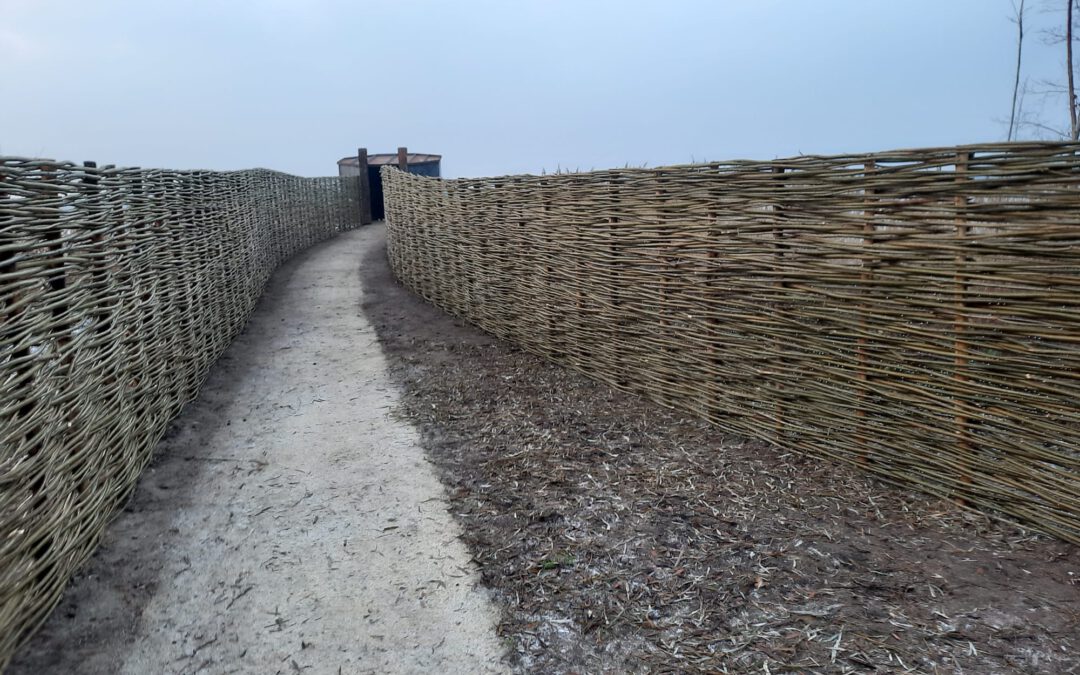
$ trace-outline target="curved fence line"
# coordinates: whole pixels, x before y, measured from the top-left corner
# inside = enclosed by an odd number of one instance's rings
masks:
[[[19,644],[41,623],[58,600],[70,576],[92,552],[107,521],[126,498],[170,420],[197,391],[212,364],[245,323],[273,269],[294,253],[356,224],[359,212],[356,179],[297,177],[265,170],[227,172],[154,170],[85,166],[42,160],[0,157],[0,671]]]
[[[1022,522],[1077,544],[1080,539],[1080,144],[1016,143],[822,157],[534,176],[437,180],[384,169],[390,260],[398,279],[426,299],[500,337],[615,386],[700,416],[732,432],[857,465],[885,479]]]

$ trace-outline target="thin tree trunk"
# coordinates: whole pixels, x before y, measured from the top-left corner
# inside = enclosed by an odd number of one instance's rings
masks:
[[[1023,29],[1023,17],[1025,0],[1021,0],[1019,8],[1017,12],[1018,38],[1016,67],[1010,119],[1007,140],[1012,141],[1015,133],[1016,125],[1018,92],[1020,80],[1021,68],[1022,50],[1024,34]]]
[[[1080,139],[1080,126],[1078,126],[1076,99],[1074,84],[1073,59],[1072,51],[1073,13],[1073,4],[1074,0],[1067,0],[1066,42],[1067,60],[1068,94],[1068,99],[1071,127],[1071,139],[1074,141]]]

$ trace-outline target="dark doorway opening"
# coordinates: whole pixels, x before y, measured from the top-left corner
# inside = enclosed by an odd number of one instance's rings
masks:
[[[370,205],[370,215],[372,220],[381,220],[385,218],[385,210],[383,196],[383,187],[379,170],[384,166],[400,166],[402,159],[406,160],[406,169],[409,173],[438,178],[441,174],[441,155],[418,153],[409,153],[403,148],[397,153],[382,153],[366,155],[367,191],[367,198]],[[361,170],[362,152],[355,156],[345,157],[338,161],[339,176],[360,176]]]

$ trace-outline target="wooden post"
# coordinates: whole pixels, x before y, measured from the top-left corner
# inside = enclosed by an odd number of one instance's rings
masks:
[[[711,422],[717,422],[720,415],[717,387],[720,381],[720,372],[722,365],[719,355],[719,335],[720,321],[711,311],[706,320],[708,339],[707,349],[709,364],[716,372],[710,372],[704,389],[705,399],[702,404],[704,416]],[[703,289],[703,307],[717,307],[719,303],[716,283],[720,241],[719,206],[711,203],[706,213],[706,219],[710,227],[706,236],[707,248]]]
[[[359,206],[360,210],[359,223],[362,225],[370,224],[372,220],[371,197],[369,181],[369,171],[368,152],[366,148],[358,148],[359,188]]]
[[[26,305],[21,302],[22,294],[16,290],[14,283],[6,296],[0,293],[0,343],[13,344],[20,328],[19,321],[21,314],[26,312]],[[0,246],[0,276],[15,273],[17,264],[15,252]],[[14,378],[9,379],[10,384],[17,387],[26,385],[25,377],[31,366],[24,361],[22,366],[16,369]],[[29,396],[16,413],[15,418],[26,417],[34,407],[34,399]],[[12,360],[22,361],[28,353],[28,349],[25,347],[11,352]],[[6,192],[0,192],[0,206],[14,197]],[[0,175],[0,186],[8,180],[4,175]],[[37,450],[33,450],[30,454],[36,454]],[[34,196],[40,196],[40,192]]]
[[[611,332],[610,339],[613,346],[612,355],[612,383],[618,388],[625,388],[628,381],[624,378],[623,361],[620,357],[621,351],[624,347],[621,328],[622,322],[621,296],[619,292],[621,285],[618,271],[620,251],[617,245],[619,234],[619,218],[615,216],[611,216],[606,220],[609,224],[607,228],[610,278],[610,295],[611,317],[610,326]],[[619,184],[614,182],[609,185],[613,204],[619,203]]]
[[[513,256],[513,261],[515,272],[511,275],[513,284],[521,292],[522,306],[518,309],[517,320],[514,329],[516,333],[516,338],[523,342],[531,333],[529,325],[529,316],[534,310],[531,300],[528,296],[529,283],[528,278],[529,268],[521,263],[528,260],[525,242],[527,238],[528,222],[524,218],[528,215],[530,221],[535,222],[536,217],[531,205],[526,208],[520,209],[518,213],[519,220],[516,221],[516,237],[511,236],[509,255]],[[523,203],[528,205],[528,200]]]
[[[662,262],[660,279],[656,281],[659,300],[659,332],[666,344],[658,350],[663,360],[659,367],[661,371],[667,368],[673,370],[674,350],[669,345],[674,330],[670,318],[675,312],[671,305],[670,279],[675,270],[677,262],[677,243],[666,230],[667,219],[665,206],[670,196],[666,186],[664,170],[655,170],[655,177],[655,226],[658,240],[664,242],[658,251],[659,261]],[[661,376],[665,384],[663,390],[653,393],[667,407],[672,407],[676,397],[675,392],[678,388],[674,377],[670,375]]]
[[[576,260],[576,269],[573,284],[576,301],[576,311],[574,318],[577,323],[576,333],[581,337],[573,343],[576,350],[572,348],[568,350],[575,360],[577,368],[591,373],[596,372],[596,365],[593,359],[592,345],[586,336],[588,336],[592,323],[589,319],[588,299],[585,292],[585,284],[589,273],[585,263],[584,255]]]
[[[84,170],[82,182],[84,186],[83,190],[89,209],[94,210],[100,209],[99,198],[100,190],[99,183],[100,179],[96,161],[83,161]],[[98,289],[104,288],[106,280],[105,264],[95,263],[91,277],[91,284],[93,288]],[[101,231],[102,227],[97,225],[95,233],[90,238],[94,253],[98,255],[102,253],[104,237]]]
[[[857,429],[855,439],[859,449],[858,462],[865,465],[868,461],[868,437],[866,428],[867,406],[869,399],[869,383],[866,333],[869,329],[867,314],[869,310],[869,304],[865,302],[859,304],[859,320],[860,334],[857,340],[857,355],[859,391],[859,403],[856,411]],[[860,277],[860,295],[865,296],[869,294],[873,277],[873,260],[867,256],[873,245],[873,235],[875,230],[873,204],[874,189],[870,185],[871,178],[876,170],[876,160],[868,160],[864,165],[864,199],[863,248],[865,253],[861,260],[862,270]]]
[[[95,192],[101,208],[105,215],[104,222],[95,228],[97,233],[93,240],[96,253],[100,254],[104,252],[107,240],[106,233],[109,233],[108,239],[117,239],[117,225],[122,223],[123,213],[122,201],[124,192],[124,188],[116,181],[104,187],[100,187],[95,179]],[[104,258],[100,258],[100,263],[95,264],[95,286],[100,289],[105,288],[108,266]],[[112,319],[117,313],[99,310],[100,329],[103,334],[111,331],[113,326]],[[97,177],[112,172],[116,169],[115,165],[104,165],[96,173]]]
[[[538,347],[546,357],[552,358],[556,356],[556,328],[552,310],[554,303],[550,297],[553,291],[552,280],[553,267],[551,267],[549,246],[553,240],[551,234],[552,228],[553,180],[545,176],[539,179],[538,184],[539,216],[533,224],[534,239],[531,243],[529,255],[535,260],[534,271],[538,280],[531,283],[534,289],[534,298],[533,309],[536,327],[532,332]]]
[[[558,183],[557,179],[548,183],[546,187],[541,183],[541,193],[543,201],[544,223],[539,231],[543,233],[543,245],[544,273],[542,287],[545,293],[543,305],[544,314],[546,318],[547,338],[546,350],[549,358],[558,358],[563,354],[558,348],[559,338],[555,312],[561,310],[554,298],[556,292],[554,280],[554,269],[552,265],[552,251],[554,239],[552,233],[554,228],[551,205],[556,201],[554,192]]]
[[[968,361],[968,345],[965,338],[967,320],[966,313],[966,297],[968,289],[966,277],[966,264],[969,259],[964,249],[970,228],[966,213],[967,199],[961,188],[954,199],[956,217],[955,222],[956,244],[954,286],[955,290],[954,353],[954,381],[958,387],[954,394],[954,412],[958,447],[960,452],[963,469],[960,478],[963,483],[970,483],[969,465],[964,456],[972,451],[972,444],[970,438],[970,423],[959,389],[968,379],[966,372]],[[968,166],[973,153],[959,152],[956,161],[956,182],[962,184],[968,180]],[[967,503],[962,498],[957,501]]]
[[[397,156],[398,166],[401,171],[406,172],[408,171],[408,156],[407,147],[402,146],[397,149]]]
[[[7,274],[13,271],[14,263],[9,262],[15,257],[14,251],[8,251],[0,250],[0,275]],[[4,203],[12,197],[5,192],[0,192],[0,204]],[[9,317],[5,315],[0,314],[0,326],[7,324]],[[0,175],[0,186],[7,181],[5,175]],[[15,299],[14,295],[8,298],[8,302],[14,305]],[[0,308],[4,300],[3,296],[0,296]]]
[[[44,236],[46,241],[51,242],[48,248],[50,252],[51,265],[55,269],[48,277],[48,285],[51,291],[58,292],[66,288],[67,284],[66,273],[62,244],[59,242],[62,238],[62,230],[60,224],[59,209],[54,213],[42,214],[37,220],[50,222],[50,226],[46,230]],[[43,182],[56,184],[60,182],[60,168],[55,166],[49,166],[43,170]],[[66,304],[54,304],[52,312],[53,316],[59,317],[67,313],[68,309]]]
[[[776,444],[780,445],[783,441],[785,425],[784,387],[783,383],[784,371],[784,361],[782,357],[778,357],[778,372],[773,375],[777,378],[776,389],[777,393],[775,407],[774,435]],[[776,271],[782,275],[787,250],[789,246],[782,241],[786,238],[786,233],[782,227],[777,227],[773,232],[776,243]],[[783,302],[787,283],[781,280],[774,283],[778,298],[774,303],[773,310],[778,314],[783,311]],[[777,175],[777,184],[775,190],[778,195],[783,188],[782,176],[786,170],[782,167],[773,167],[772,172]],[[773,206],[774,213],[778,214],[777,220],[781,219],[784,208],[784,204],[778,201]],[[776,346],[778,353],[783,347],[785,342],[782,338],[777,340]]]

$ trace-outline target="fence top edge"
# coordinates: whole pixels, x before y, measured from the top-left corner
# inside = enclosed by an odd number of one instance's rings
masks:
[[[720,170],[725,169],[745,171],[759,168],[766,172],[777,168],[794,169],[824,165],[839,166],[873,163],[880,169],[892,164],[926,162],[953,163],[959,154],[985,156],[981,158],[975,157],[974,161],[989,159],[985,155],[1042,158],[1055,155],[1080,154],[1080,142],[1066,141],[1015,141],[889,150],[866,153],[844,154],[805,154],[768,160],[738,159],[646,167],[629,167],[598,169],[586,171],[566,171],[544,174],[511,174],[492,176],[463,177],[450,179],[408,174],[411,179],[465,184],[478,181],[536,180],[549,178],[617,176],[641,176],[666,172],[683,172],[697,170]],[[381,166],[383,172],[401,171],[397,166]]]
[[[319,176],[302,176],[260,167],[234,170],[190,169],[149,168],[141,167],[119,167],[98,162],[98,167],[86,167],[80,162],[65,161],[48,158],[29,157],[10,155],[0,155],[0,170],[33,170],[91,172],[101,175],[114,175],[136,173],[151,175],[164,173],[187,176],[226,175],[272,175],[301,180],[312,180],[339,179],[344,177],[335,175]]]

